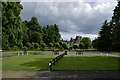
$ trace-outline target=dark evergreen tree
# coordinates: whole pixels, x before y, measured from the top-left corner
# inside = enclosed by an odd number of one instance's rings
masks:
[[[113,29],[112,34],[113,46],[113,50],[115,50],[120,51],[120,0],[114,10],[114,12],[112,18],[112,31]]]
[[[112,36],[111,31],[111,27],[107,21],[107,19],[103,24],[103,25],[100,32],[99,33],[98,42],[99,46],[98,44],[98,50],[103,50],[107,51],[111,50],[112,43],[111,38],[111,34]]]

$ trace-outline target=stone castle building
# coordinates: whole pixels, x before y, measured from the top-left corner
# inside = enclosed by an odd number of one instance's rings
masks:
[[[76,36],[75,39],[71,37],[71,39],[69,41],[65,40],[62,39],[61,41],[62,43],[66,43],[72,45],[79,45],[81,40],[82,40],[82,36]]]
[[[82,38],[82,36],[76,36],[76,38],[74,40],[71,36],[70,43],[70,44],[79,45]]]

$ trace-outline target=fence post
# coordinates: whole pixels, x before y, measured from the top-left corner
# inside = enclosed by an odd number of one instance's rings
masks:
[[[50,60],[49,65],[50,70],[52,70],[52,62]]]

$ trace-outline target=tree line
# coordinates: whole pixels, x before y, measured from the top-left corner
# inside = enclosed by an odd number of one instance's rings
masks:
[[[110,21],[106,20],[104,22],[102,26],[100,31],[99,32],[99,37],[94,40],[93,41],[93,47],[101,51],[120,51],[120,1],[118,1],[118,3],[114,10],[112,18]]]
[[[13,50],[26,48],[31,49],[40,49],[49,48],[53,47],[63,49],[61,48],[68,49],[75,49],[79,48],[84,49],[88,49],[92,47],[92,46],[98,50],[103,51],[120,51],[120,0],[114,10],[112,18],[110,21],[105,20],[103,24],[99,33],[99,37],[97,38],[91,43],[91,41],[88,37],[88,39],[83,39],[79,45],[72,45],[72,46],[65,43],[61,43],[60,38],[61,40],[61,36],[59,32],[59,26],[56,24],[48,25],[44,26],[44,27],[40,25],[38,19],[35,17],[31,17],[31,19],[30,21],[24,20],[26,21],[22,21],[20,17],[21,9],[22,11],[23,7],[20,3],[21,2],[2,2],[2,49],[5,50]]]
[[[21,2],[2,2],[2,49],[5,50],[17,50],[26,49],[26,48],[30,50],[35,49],[43,49],[47,48],[49,49],[53,48],[64,49],[88,49],[92,47],[92,43],[90,39],[91,38],[86,37],[81,40],[79,45],[71,45],[66,43],[62,43],[61,40],[61,36],[59,32],[59,26],[56,24],[48,25],[44,26],[44,27],[40,25],[38,19],[35,17],[31,17],[31,19],[30,21],[24,20],[26,21],[22,21],[20,15],[21,11],[23,8],[23,6],[19,3]]]
[[[23,8],[23,6],[19,3],[21,2],[2,2],[2,49],[5,50],[10,50],[23,49],[24,47],[29,49],[42,48],[47,47],[51,47],[56,45],[60,45],[58,43],[60,42],[61,34],[60,36],[58,25],[56,24],[48,25],[44,27],[42,27],[39,23],[38,19],[35,17],[31,17],[31,20],[30,21],[24,20],[26,21],[22,21],[20,17],[20,13]]]

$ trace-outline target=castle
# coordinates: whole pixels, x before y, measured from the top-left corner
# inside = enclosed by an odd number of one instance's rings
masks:
[[[62,43],[66,43],[72,45],[79,45],[81,40],[82,40],[82,36],[76,36],[75,39],[71,37],[69,41],[65,40],[61,40]]]

